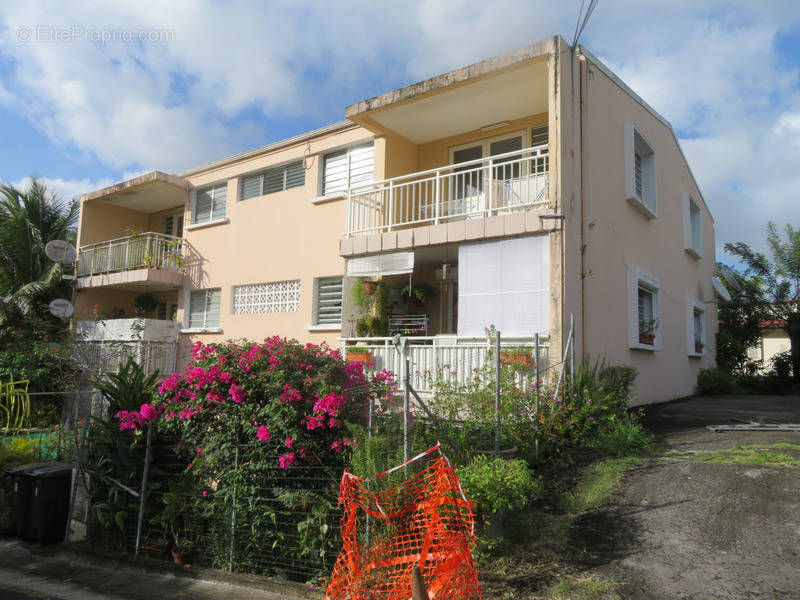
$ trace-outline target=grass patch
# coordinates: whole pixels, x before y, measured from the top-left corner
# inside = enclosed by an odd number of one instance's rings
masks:
[[[652,452],[655,447],[655,436],[638,423],[638,416],[634,415],[626,419],[621,419],[607,425],[600,429],[588,440],[586,445],[604,455],[619,456],[627,456]]]
[[[736,446],[730,449],[707,452],[696,455],[695,459],[701,462],[747,465],[754,465],[800,467],[800,459],[794,457],[786,451],[800,452],[800,446],[786,443],[777,444]]]
[[[605,504],[616,489],[624,472],[639,459],[635,457],[624,457],[603,459],[587,467],[575,490],[562,493],[559,501],[560,509],[569,514],[578,514],[596,508]]]
[[[596,575],[581,575],[579,576],[569,576],[561,577],[557,583],[549,588],[542,600],[621,600],[621,596],[617,592],[617,583]]]

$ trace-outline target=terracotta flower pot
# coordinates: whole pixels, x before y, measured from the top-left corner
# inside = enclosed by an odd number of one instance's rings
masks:
[[[697,343],[696,341],[695,346],[695,352],[699,354],[703,353],[704,349],[704,344],[702,343]]]
[[[655,334],[649,333],[639,333],[639,341],[641,344],[654,345],[655,338]]]
[[[364,353],[347,353],[346,356],[348,361],[350,362],[373,363],[373,357],[371,352],[366,352]]]
[[[373,294],[375,292],[377,285],[377,283],[372,281],[367,281],[363,283],[365,293],[369,295]]]
[[[520,367],[528,367],[532,366],[532,356],[526,353],[512,352],[502,352],[501,350],[500,357],[501,361],[509,366]]]

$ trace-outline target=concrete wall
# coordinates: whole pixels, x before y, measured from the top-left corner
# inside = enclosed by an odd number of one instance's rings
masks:
[[[574,88],[577,94],[583,85],[583,112],[582,135],[584,146],[582,161],[585,177],[581,193],[580,181],[571,179],[577,169],[564,169],[565,193],[576,194],[574,206],[568,199],[564,209],[569,216],[566,253],[568,294],[572,295],[582,288],[583,339],[578,347],[584,356],[614,364],[632,365],[639,370],[636,402],[641,404],[667,400],[692,394],[698,370],[714,365],[717,308],[712,282],[715,267],[713,222],[671,130],[595,65],[573,59],[575,72],[580,69],[581,81]],[[638,267],[660,278],[661,307],[660,326],[661,349],[657,351],[631,349],[629,342],[629,312],[632,300],[628,292],[628,272],[630,267]],[[625,141],[625,123],[633,121],[655,150],[658,218],[652,220],[626,200]],[[701,206],[704,256],[699,261],[684,251],[683,197],[690,193]],[[690,357],[687,351],[687,297],[704,303],[706,319],[706,351],[703,357]],[[575,139],[581,134],[581,122],[573,121],[564,142],[578,149]],[[571,104],[579,109],[579,101]]]
[[[84,201],[81,205],[81,215],[79,224],[78,247],[128,236],[127,230],[146,231],[150,230],[150,216],[146,213],[98,201]]]
[[[345,262],[339,255],[338,243],[345,226],[346,201],[341,198],[319,203],[311,202],[321,191],[322,155],[327,151],[373,138],[367,130],[354,126],[349,129],[312,140],[309,147],[304,143],[256,156],[240,162],[200,173],[189,178],[191,188],[227,180],[226,222],[198,228],[191,228],[191,191],[187,200],[185,219],[186,260],[185,264],[186,282],[179,301],[178,321],[185,324],[185,306],[191,289],[221,288],[220,332],[210,333],[181,334],[183,351],[179,357],[179,368],[186,357],[186,350],[195,339],[210,343],[243,338],[258,340],[275,335],[295,338],[303,342],[338,344],[340,329],[308,330],[313,322],[314,278],[344,274]],[[237,285],[276,282],[300,279],[300,309],[296,312],[232,315],[232,288]],[[302,157],[310,153],[304,186],[243,201],[239,200],[240,176]],[[383,172],[383,158],[380,144],[376,144],[376,177]]]

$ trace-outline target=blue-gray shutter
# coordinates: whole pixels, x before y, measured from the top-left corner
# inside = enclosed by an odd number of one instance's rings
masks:
[[[218,185],[213,188],[213,203],[212,220],[222,219],[225,217],[226,207],[227,183]]]
[[[241,200],[245,200],[262,195],[261,187],[262,179],[261,173],[242,178]]]
[[[212,209],[212,188],[197,189],[196,196],[196,201],[195,210],[193,216],[193,223],[202,223],[210,220]]]

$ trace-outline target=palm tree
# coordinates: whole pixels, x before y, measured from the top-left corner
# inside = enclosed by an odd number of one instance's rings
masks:
[[[725,251],[738,257],[747,266],[746,276],[755,276],[760,284],[762,293],[770,301],[765,307],[774,320],[783,323],[783,327],[790,339],[793,372],[795,379],[800,379],[800,231],[795,231],[790,224],[785,225],[786,241],[782,241],[774,222],[770,221],[767,227],[767,245],[772,255],[772,260],[762,253],[754,251],[745,242],[729,243],[725,244]]]
[[[74,240],[73,227],[78,217],[78,203],[65,201],[43,181],[33,178],[27,191],[22,191],[10,185],[0,185],[0,305],[0,324],[13,315],[22,316],[30,313],[36,301],[47,301],[62,293],[68,293],[69,287],[62,282],[62,266],[49,260],[43,251],[50,240]]]

